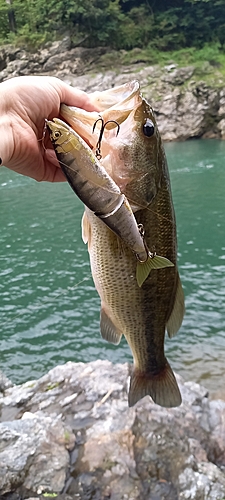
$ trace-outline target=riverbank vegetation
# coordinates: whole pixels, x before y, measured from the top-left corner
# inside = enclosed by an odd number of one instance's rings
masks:
[[[128,58],[133,57],[134,49],[139,50],[140,58],[148,61],[165,63],[171,59],[181,63],[189,64],[201,62],[205,60],[211,61],[216,65],[225,65],[225,0],[160,0],[57,0],[12,0],[0,0],[0,19],[1,27],[0,44],[11,43],[35,50],[48,42],[70,35],[73,46],[80,45],[88,47],[107,46],[111,50],[125,50]]]

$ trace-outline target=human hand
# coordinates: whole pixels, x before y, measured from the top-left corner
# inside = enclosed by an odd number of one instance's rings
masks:
[[[0,157],[4,166],[21,174],[31,177],[38,181],[48,181],[53,182],[64,181],[65,178],[60,168],[54,152],[52,146],[50,139],[45,144],[45,150],[42,141],[45,119],[51,119],[59,116],[60,104],[63,103],[82,108],[88,111],[95,110],[90,103],[88,94],[80,90],[71,87],[55,77],[35,76],[21,76],[6,81],[0,84]]]

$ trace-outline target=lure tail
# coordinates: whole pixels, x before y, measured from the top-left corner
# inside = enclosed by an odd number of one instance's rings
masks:
[[[169,267],[173,267],[174,265],[170,260],[164,257],[156,255],[152,255],[154,256],[149,256],[147,260],[144,262],[139,262],[138,260],[136,271],[136,276],[137,282],[139,287],[141,287],[144,282],[147,278],[152,269],[159,269]]]

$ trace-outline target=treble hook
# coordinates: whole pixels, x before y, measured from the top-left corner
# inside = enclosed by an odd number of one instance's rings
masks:
[[[143,224],[139,223],[141,224],[138,224],[138,229],[141,236],[143,240],[143,241],[146,251],[148,257],[153,258],[156,256],[156,252],[154,248],[153,251],[150,251],[148,248],[147,244],[145,240],[145,230]]]
[[[117,132],[116,136],[118,135],[120,128],[120,126],[118,122],[114,120],[109,120],[104,123],[104,121],[102,117],[99,117],[95,122],[93,126],[92,133],[94,132],[96,125],[98,121],[101,121],[101,127],[98,141],[96,145],[96,156],[99,161],[102,157],[101,152],[101,143],[103,135],[105,128],[108,123],[115,123],[117,126]]]
[[[117,132],[116,136],[118,135],[120,128],[120,126],[118,122],[114,120],[109,120],[105,122],[104,125],[104,129],[108,123],[115,123],[117,126]]]

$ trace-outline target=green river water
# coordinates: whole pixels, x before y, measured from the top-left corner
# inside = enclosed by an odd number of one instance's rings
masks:
[[[99,331],[99,319],[100,301],[94,287],[90,271],[87,247],[82,243],[80,223],[84,207],[66,183],[56,184],[39,183],[1,168],[0,173],[0,316],[1,320],[0,343],[0,368],[16,383],[39,377],[54,366],[69,361],[89,361],[97,359],[108,359],[114,362],[132,361],[130,350],[124,338],[119,346],[112,346],[101,339]],[[166,144],[178,230],[179,256],[179,267],[186,298],[186,314],[181,329],[175,338],[166,340],[166,354],[174,370],[188,380],[194,380],[203,384],[214,394],[218,392],[225,397],[224,383],[225,377],[225,174],[225,142],[214,140],[195,141]]]

